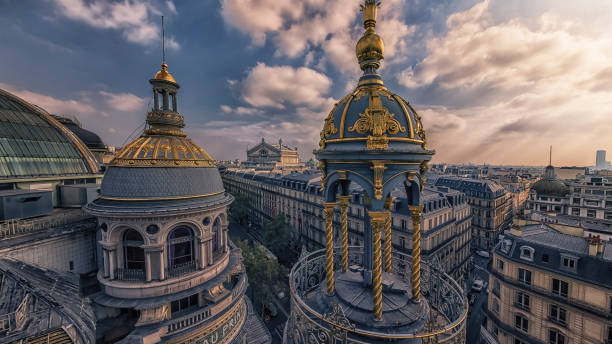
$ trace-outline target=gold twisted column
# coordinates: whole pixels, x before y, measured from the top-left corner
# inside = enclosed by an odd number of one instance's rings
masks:
[[[420,232],[421,226],[421,222],[423,206],[409,206],[413,223],[412,250],[412,276],[411,280],[412,284],[412,298],[415,302],[420,300],[420,290],[421,262],[421,236]]]
[[[392,261],[391,257],[392,251],[392,243],[391,220],[391,212],[387,212],[387,215],[385,219],[385,244],[384,251],[385,249],[384,262],[384,272],[391,272]]]
[[[347,213],[349,202],[351,196],[339,196],[341,211],[341,250],[342,248],[341,265],[342,271],[345,272],[348,270],[348,218]]]
[[[390,273],[392,269],[392,234],[391,223],[392,207],[394,198],[388,197],[385,202],[385,208],[388,212],[385,221],[385,244],[384,251],[385,249],[384,262],[384,271]]]
[[[373,233],[373,254],[372,252],[373,260],[372,277],[373,299],[373,307],[374,317],[377,321],[382,319],[382,275],[381,242],[381,233],[385,227],[385,223],[388,212],[384,211],[380,211],[376,212],[368,212],[371,220],[371,226]]]
[[[335,289],[334,278],[334,260],[333,253],[334,249],[333,236],[333,222],[334,208],[338,204],[329,202],[324,204],[324,213],[326,224],[326,270],[327,288],[327,292],[329,295],[333,294]]]

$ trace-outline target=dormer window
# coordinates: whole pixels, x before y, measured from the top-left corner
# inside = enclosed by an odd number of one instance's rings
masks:
[[[569,255],[561,254],[561,268],[567,270],[573,271],[575,272],[577,268],[577,258]]]
[[[520,258],[525,260],[532,261],[533,261],[534,253],[534,249],[531,247],[525,246],[521,246],[520,249]]]
[[[501,248],[502,252],[508,254],[509,251],[512,245],[512,241],[510,240],[504,240],[502,243]]]

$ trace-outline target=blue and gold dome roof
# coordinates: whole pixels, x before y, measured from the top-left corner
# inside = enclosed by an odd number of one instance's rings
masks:
[[[184,126],[184,118],[177,111],[177,91],[179,86],[167,70],[167,66],[164,62],[161,69],[150,82],[153,87],[154,103],[152,110],[148,112],[146,120],[147,126],[142,135],[123,147],[108,166],[101,186],[100,197],[88,206],[90,210],[109,211],[117,208],[117,201],[123,204],[127,202],[129,206],[121,205],[127,209],[170,209],[180,201],[183,207],[187,201],[191,206],[204,206],[229,202],[233,198],[225,192],[219,172],[213,159],[206,151],[191,140],[182,130]]]
[[[375,31],[376,19],[378,4],[373,0],[366,0],[362,7],[365,32],[362,38],[357,42],[356,53],[360,66],[364,73],[360,79],[356,89],[338,102],[333,108],[325,120],[324,127],[320,135],[319,150],[316,154],[338,151],[344,152],[369,150],[412,151],[425,151],[426,137],[420,117],[408,102],[387,89],[377,71],[384,56],[384,44],[382,39]]]

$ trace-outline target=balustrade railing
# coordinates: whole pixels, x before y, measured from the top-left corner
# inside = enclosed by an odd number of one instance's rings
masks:
[[[177,318],[175,319],[171,319],[167,326],[168,335],[169,334],[180,331],[191,326],[207,320],[213,316],[212,309],[213,304],[206,307]],[[242,297],[245,292],[247,287],[246,278],[246,274],[243,274],[239,281],[233,287],[231,293],[231,302],[233,302],[237,299]]]
[[[171,268],[166,269],[166,276],[171,278],[172,277],[176,277],[190,273],[196,271],[198,268],[198,260],[193,260],[191,261],[175,265],[170,267]]]
[[[62,226],[87,219],[92,219],[94,218],[79,209],[74,209],[72,210],[66,210],[37,218],[31,219],[13,219],[0,222],[0,239],[5,239],[29,234],[34,232]]]
[[[424,342],[449,343],[465,343],[465,325],[468,309],[464,292],[460,286],[439,267],[424,261],[421,265],[421,292],[429,305],[431,312],[427,321],[428,325],[416,333],[383,332],[361,329],[356,324],[352,324],[346,317],[338,322],[329,314],[321,314],[316,310],[317,306],[308,304],[306,296],[320,288],[321,282],[325,280],[325,250],[318,250],[304,257],[296,263],[290,273],[291,305],[291,317],[287,323],[286,343],[330,343],[338,341],[344,343],[368,343],[372,341],[398,341],[414,339],[420,339]],[[409,284],[411,276],[411,258],[402,260],[392,257],[392,272]],[[363,265],[363,247],[349,247],[349,265]],[[335,267],[340,267],[340,252],[334,252]]]
[[[124,281],[144,281],[145,279],[145,271],[141,269],[132,269],[119,268],[115,269],[115,277],[117,280]]]

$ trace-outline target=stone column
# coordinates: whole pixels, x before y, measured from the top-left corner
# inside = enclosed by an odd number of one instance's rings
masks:
[[[382,320],[382,269],[381,234],[385,227],[385,223],[388,212],[384,211],[371,211],[369,213],[373,237],[373,259],[372,282],[373,304],[374,320]]]
[[[178,112],[177,107],[177,93],[175,92],[173,93],[172,94],[172,105],[173,109],[171,109],[175,112]]]
[[[225,226],[221,226],[222,235],[223,251],[223,252],[227,252],[229,247],[228,246],[228,228],[226,224]]]
[[[199,253],[199,264],[198,268],[202,269],[206,267],[207,265],[208,254],[207,253],[206,243],[202,238],[198,237],[197,242]]]
[[[341,211],[341,240],[342,256],[341,263],[342,271],[345,272],[348,270],[348,221],[347,210],[351,196],[339,196]]]
[[[115,279],[116,259],[116,247],[115,249],[114,247],[109,249],[108,253],[109,257],[109,277],[111,280]]]
[[[108,277],[110,276],[109,269],[109,253],[107,249],[103,248],[103,257],[104,273],[104,277]]]
[[[154,96],[154,110],[159,110],[159,106],[158,91],[159,90],[155,89],[153,90]]]
[[[206,243],[207,255],[208,261],[208,265],[213,265],[214,261],[213,253],[213,249],[212,240],[208,240]]]
[[[166,112],[169,108],[169,94],[168,90],[163,89],[165,90],[162,91],[163,99],[163,110],[166,110]]]
[[[413,223],[412,248],[412,276],[411,280],[412,284],[412,297],[413,301],[420,301],[420,285],[421,267],[420,263],[421,257],[421,236],[420,232],[421,226],[421,222],[423,206],[409,206]]]
[[[335,203],[328,202],[324,204],[324,212],[326,224],[326,270],[327,288],[327,292],[329,295],[333,294],[335,289],[334,278],[334,261],[333,252],[334,248],[333,237],[333,221],[334,209],[337,204]]]
[[[151,268],[152,270],[151,264],[151,260],[150,251],[146,250],[145,251],[145,277],[147,282],[150,282],[152,279],[151,275],[152,273]]]
[[[164,251],[162,249],[162,251],[159,255],[160,276],[160,280],[164,280],[165,278],[165,274],[166,268]]]

